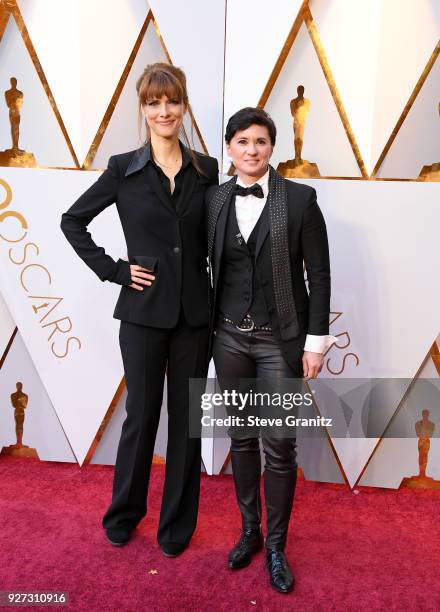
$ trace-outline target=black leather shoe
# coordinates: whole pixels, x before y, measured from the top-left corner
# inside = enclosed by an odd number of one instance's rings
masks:
[[[110,528],[105,530],[107,541],[114,546],[124,546],[129,542],[131,534],[131,530],[127,529],[119,528]]]
[[[251,563],[251,559],[254,554],[262,549],[263,545],[263,537],[260,529],[256,530],[249,529],[242,531],[240,539],[237,545],[230,551],[228,559],[228,567],[231,569],[238,569],[246,567]]]
[[[173,558],[179,556],[187,548],[188,544],[185,544],[173,542],[168,542],[168,543],[160,545],[162,552],[166,557]]]
[[[291,569],[283,552],[275,550],[268,549],[266,558],[267,566],[270,576],[270,582],[272,587],[280,593],[288,593],[293,590],[295,581]]]

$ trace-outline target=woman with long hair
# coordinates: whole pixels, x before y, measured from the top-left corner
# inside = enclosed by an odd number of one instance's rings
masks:
[[[204,378],[207,372],[208,319],[204,194],[209,185],[218,184],[218,165],[215,159],[196,152],[179,140],[185,114],[189,108],[185,74],[181,69],[164,63],[148,65],[137,83],[139,112],[147,127],[147,141],[137,150],[112,156],[104,173],[62,216],[61,228],[78,255],[100,278],[122,285],[114,316],[121,321],[119,337],[127,389],[126,415],[119,443],[115,468],[112,501],[102,521],[108,541],[115,546],[126,545],[133,530],[145,515],[148,484],[163,395],[164,379],[167,370],[168,436],[165,480],[158,532],[158,541],[164,554],[170,557],[179,555],[187,546],[195,529],[198,509],[201,461],[200,440],[189,436],[188,382],[191,377]],[[127,244],[128,260],[114,260],[94,243],[87,227],[95,216],[115,202]]]

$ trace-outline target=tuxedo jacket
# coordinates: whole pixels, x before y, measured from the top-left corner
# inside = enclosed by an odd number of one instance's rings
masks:
[[[187,149],[181,144],[183,160],[182,169],[182,186],[176,203],[165,189],[153,164],[149,145],[128,153],[112,156],[104,173],[62,216],[61,229],[76,252],[101,280],[108,280],[122,285],[114,314],[115,318],[134,323],[155,327],[170,328],[176,325],[182,304],[187,322],[194,327],[208,324],[208,276],[206,266],[205,193],[208,186],[218,184],[218,162],[213,158],[197,153],[198,160],[203,173],[199,174],[191,163]],[[121,259],[114,261],[102,247],[96,245],[87,229],[88,225],[96,215],[113,203],[116,204],[127,246],[128,261]],[[130,262],[154,271],[155,279],[152,284],[139,291],[127,286],[131,283]]]
[[[254,267],[262,289],[271,327],[275,338],[280,346],[287,362],[297,366],[302,356],[306,335],[327,335],[329,331],[330,297],[330,269],[328,243],[325,221],[317,203],[316,192],[312,187],[283,179],[286,188],[287,208],[287,237],[290,262],[290,275],[294,304],[297,316],[299,333],[294,337],[283,337],[277,309],[271,251],[272,234],[268,204],[263,208],[256,244]],[[229,208],[235,205],[235,197],[232,190],[219,211],[213,205],[213,199],[218,187],[209,187],[206,196],[208,212],[207,217],[208,224],[215,225],[214,239],[210,255],[211,297],[211,328],[215,328],[221,271],[224,240]],[[304,264],[307,272],[307,289],[304,271]]]

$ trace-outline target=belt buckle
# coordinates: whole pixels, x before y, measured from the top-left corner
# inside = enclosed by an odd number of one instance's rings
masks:
[[[243,328],[238,325],[235,325],[236,329],[238,329],[238,330],[246,333],[249,332],[253,331],[255,327],[255,323],[254,322],[250,317],[246,316],[244,320],[248,319],[251,323],[251,327],[247,328]]]

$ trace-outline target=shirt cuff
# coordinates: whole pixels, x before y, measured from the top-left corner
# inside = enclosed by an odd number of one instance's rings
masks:
[[[324,336],[317,335],[313,335],[307,334],[305,343],[304,351],[319,353],[323,354],[335,343],[337,342],[337,338],[331,335],[322,335]]]

